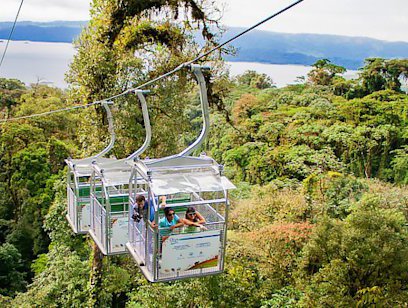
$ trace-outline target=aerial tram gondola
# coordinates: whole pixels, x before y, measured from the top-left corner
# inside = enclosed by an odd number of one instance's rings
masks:
[[[191,65],[192,70],[198,81],[200,92],[200,99],[202,108],[203,126],[200,136],[195,142],[179,154],[158,159],[137,160],[127,161],[132,167],[129,186],[129,202],[134,205],[138,195],[142,194],[153,207],[149,206],[147,217],[151,217],[149,212],[154,210],[154,222],[147,219],[136,221],[128,219],[129,233],[129,240],[125,245],[148,281],[153,282],[170,281],[185,278],[198,277],[221,273],[224,268],[228,213],[229,207],[228,190],[236,188],[223,174],[223,168],[214,160],[204,154],[197,157],[189,155],[198,148],[207,136],[210,122],[206,83],[202,72],[203,68],[196,65]],[[179,216],[183,216],[188,207],[194,207],[205,219],[205,231],[192,230],[187,228],[170,231],[168,227],[162,227],[160,222],[164,217],[164,210],[158,201],[162,196],[166,197],[165,207],[171,207]],[[129,206],[129,218],[133,215],[134,208]]]
[[[127,162],[137,158],[146,150],[150,143],[151,137],[151,130],[150,123],[146,101],[144,95],[148,91],[136,90],[136,93],[141,104],[146,134],[145,141],[141,147],[127,158],[114,161],[110,163],[102,163],[95,161],[92,165],[93,170],[91,175],[90,196],[90,212],[91,220],[89,233],[92,238],[104,255],[114,255],[127,253],[125,245],[128,240],[129,183],[131,167]]]
[[[109,106],[110,102],[103,101],[102,104],[106,111],[108,123],[108,128],[110,135],[110,143],[99,153],[91,157],[80,159],[75,159],[69,158],[65,160],[68,167],[67,180],[67,213],[66,217],[74,233],[79,234],[84,234],[88,232],[91,226],[90,205],[90,178],[93,170],[92,163],[96,162],[100,165],[109,164],[116,160],[115,158],[108,158],[102,157],[111,150],[115,142],[115,135],[113,123],[113,117]],[[96,189],[100,189],[98,186]]]

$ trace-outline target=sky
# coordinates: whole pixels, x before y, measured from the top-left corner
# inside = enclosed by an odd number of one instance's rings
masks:
[[[264,25],[259,29],[271,31],[294,33],[309,33],[332,34],[352,36],[363,36],[392,41],[403,41],[408,42],[408,0],[305,0],[300,4]],[[25,0],[19,17],[19,21],[85,20],[89,20],[89,6],[90,0]],[[214,0],[218,5],[224,7],[222,23],[227,26],[233,26],[248,27],[281,9],[295,1],[285,0]],[[21,0],[1,0],[0,21],[13,21]]]

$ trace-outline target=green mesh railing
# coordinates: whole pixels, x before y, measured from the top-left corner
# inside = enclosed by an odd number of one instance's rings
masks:
[[[121,195],[117,196],[113,196],[109,197],[109,202],[111,206],[111,213],[128,211],[129,207],[129,196],[127,195]],[[104,199],[100,197],[97,198],[97,199],[101,204],[105,204]]]
[[[175,205],[179,203],[182,203],[191,202],[191,201],[190,197],[182,197],[184,198],[179,198],[167,199],[166,201],[166,205],[170,205],[174,204]],[[181,213],[182,214],[184,218],[185,211],[186,213],[187,208],[186,206],[182,206],[180,207],[174,207],[174,211],[179,217]],[[162,215],[164,215],[164,209],[160,208],[159,210],[159,214]]]
[[[80,186],[78,190],[78,193],[79,197],[90,197],[90,189],[91,191],[90,185],[85,185],[87,186]],[[96,188],[95,188],[97,192],[101,192],[102,191],[102,187],[100,186],[96,186]]]

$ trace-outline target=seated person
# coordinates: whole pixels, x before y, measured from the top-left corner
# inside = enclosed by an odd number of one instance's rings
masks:
[[[168,207],[164,209],[165,217],[161,218],[159,222],[159,227],[162,228],[169,228],[167,229],[161,230],[160,233],[162,236],[166,236],[170,235],[172,231],[176,228],[182,227],[184,225],[182,221],[175,213],[174,209],[170,207]]]
[[[188,207],[186,211],[185,218],[182,222],[189,227],[185,227],[185,231],[189,232],[193,232],[201,230],[208,230],[207,228],[202,225],[206,223],[206,222],[205,218],[193,207]]]

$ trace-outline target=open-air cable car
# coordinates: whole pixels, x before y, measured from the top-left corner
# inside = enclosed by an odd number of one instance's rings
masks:
[[[206,84],[202,71],[205,68],[195,65],[191,65],[192,70],[197,78],[200,90],[200,99],[202,108],[203,126],[201,133],[195,142],[178,154],[164,158],[127,161],[132,167],[129,186],[129,200],[132,205],[136,203],[137,196],[144,195],[148,204],[154,205],[147,207],[149,219],[128,219],[129,233],[129,240],[125,246],[140,268],[147,280],[151,282],[158,282],[210,275],[221,273],[224,268],[228,213],[229,207],[228,190],[236,187],[222,174],[223,168],[211,158],[205,155],[195,157],[189,155],[202,144],[208,133],[210,121]],[[196,228],[189,226],[173,229],[164,226],[166,207],[168,212],[173,210],[176,215],[183,217],[188,208],[192,208],[203,216],[205,220],[204,228]],[[129,217],[133,217],[134,206],[129,206]],[[164,195],[165,203],[159,205],[159,201]],[[154,219],[150,222],[151,212],[154,211]]]
[[[116,160],[115,158],[108,158],[102,157],[111,150],[115,142],[115,135],[113,123],[113,117],[109,107],[110,102],[103,101],[102,104],[106,110],[108,123],[108,129],[111,136],[110,143],[99,153],[94,156],[82,159],[75,159],[69,158],[65,160],[68,167],[67,180],[67,207],[68,209],[66,217],[75,234],[82,234],[87,233],[91,225],[90,206],[90,178],[93,170],[92,163],[96,162],[100,165],[109,164]],[[95,189],[100,189],[100,186]]]
[[[92,165],[90,203],[91,220],[89,233],[96,244],[104,255],[111,255],[127,253],[125,245],[128,240],[129,182],[131,171],[131,167],[127,162],[132,161],[144,152],[150,144],[151,136],[151,130],[150,123],[146,101],[144,95],[148,91],[136,90],[136,93],[141,104],[146,135],[144,143],[138,150],[126,158],[114,161],[110,163],[100,163],[96,160]]]

